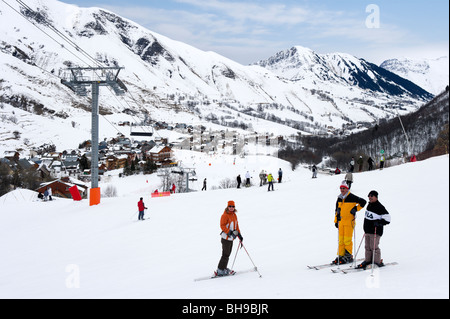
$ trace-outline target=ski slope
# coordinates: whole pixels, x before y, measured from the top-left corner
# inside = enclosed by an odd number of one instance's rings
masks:
[[[248,169],[255,180],[262,166],[275,175],[280,166],[284,171],[283,183],[275,185],[275,192],[267,192],[265,187],[254,186],[250,188],[201,191],[150,199],[150,192],[159,186],[157,176],[136,176],[120,179],[113,176],[108,183],[117,186],[118,198],[103,198],[100,206],[88,207],[88,201],[77,202],[61,199],[50,202],[35,201],[36,193],[19,189],[0,198],[0,298],[82,298],[231,299],[370,298],[449,298],[449,157],[445,156],[370,172],[355,173],[352,191],[365,199],[371,189],[379,191],[379,199],[391,214],[392,222],[385,229],[380,246],[384,262],[397,261],[399,265],[375,270],[373,278],[369,271],[349,274],[335,274],[326,269],[318,271],[307,269],[307,265],[321,264],[335,259],[337,247],[337,231],[334,225],[334,207],[343,175],[337,176],[319,175],[317,179],[311,179],[311,173],[305,169],[290,170],[288,163],[269,157],[234,158],[225,156],[215,159],[202,154],[203,158],[191,156],[192,165],[196,165],[199,182],[191,186],[200,190],[203,177],[207,177],[211,186],[220,179],[234,177],[238,170],[243,177]],[[235,200],[245,247],[262,275],[249,273],[223,279],[194,282],[195,278],[209,275],[216,269],[221,253],[219,219],[228,201]],[[252,264],[244,250],[239,250],[234,269],[238,271],[250,268]],[[137,221],[137,203],[141,195],[148,208],[145,221]],[[357,216],[356,236],[358,245],[363,235],[364,208]],[[236,242],[230,260],[230,266],[236,252]],[[364,243],[358,256],[363,257]],[[190,158],[184,154],[186,164]]]

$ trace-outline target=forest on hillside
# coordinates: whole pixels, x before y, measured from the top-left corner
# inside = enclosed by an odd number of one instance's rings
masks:
[[[352,157],[356,159],[362,156],[366,162],[370,155],[376,162],[380,156],[380,151],[383,150],[386,159],[416,156],[418,160],[430,157],[448,153],[449,135],[449,92],[448,87],[445,91],[413,113],[389,120],[381,121],[368,130],[342,137],[301,136],[297,147],[288,144],[279,152],[278,156],[290,162],[294,168],[300,164],[319,164],[326,156],[331,158],[329,165],[346,169]]]

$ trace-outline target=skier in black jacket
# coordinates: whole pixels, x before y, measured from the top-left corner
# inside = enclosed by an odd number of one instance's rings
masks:
[[[373,262],[380,267],[384,265],[381,258],[381,252],[379,248],[380,237],[383,235],[383,226],[389,224],[391,220],[390,214],[378,200],[378,192],[373,190],[369,194],[369,203],[367,207],[363,226],[365,234],[365,259],[357,268],[365,268]]]

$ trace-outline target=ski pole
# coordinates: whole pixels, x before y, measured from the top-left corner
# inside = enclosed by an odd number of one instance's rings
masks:
[[[261,275],[253,261],[244,245],[243,244],[241,240],[240,243],[246,252],[253,265],[255,269],[258,273],[260,278],[263,276]]]
[[[340,269],[340,256],[339,252],[340,248],[339,237],[339,220],[338,223],[338,233],[337,231],[338,235],[338,246],[337,255],[338,255],[337,259],[338,269]]]
[[[356,259],[361,246],[364,238],[365,238],[365,233],[364,233],[360,243],[357,251],[356,252],[354,259],[355,263],[355,268],[356,266]]]
[[[241,243],[242,242],[240,242],[237,249],[233,262],[231,269],[234,269],[234,265],[237,257],[237,255],[240,249]]]

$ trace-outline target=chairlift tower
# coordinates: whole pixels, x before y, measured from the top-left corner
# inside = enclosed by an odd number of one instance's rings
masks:
[[[95,205],[100,203],[100,191],[98,187],[98,167],[99,123],[99,108],[98,104],[99,98],[99,90],[100,86],[109,86],[114,91],[116,95],[123,95],[128,90],[123,83],[118,77],[119,72],[124,68],[122,67],[75,67],[73,68],[69,68],[70,75],[68,80],[62,79],[61,83],[69,88],[79,96],[87,96],[87,87],[91,86],[92,94],[92,112],[91,143],[91,197],[92,200],[92,191],[95,190],[95,196],[97,199],[93,202],[91,199],[91,205]],[[88,75],[90,71],[91,76]]]

